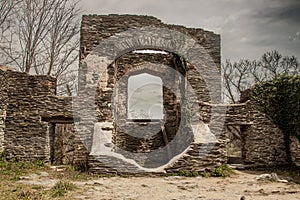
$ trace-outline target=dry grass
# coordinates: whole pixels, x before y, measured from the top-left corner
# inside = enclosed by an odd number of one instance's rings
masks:
[[[114,182],[110,184],[115,185],[114,179],[125,181],[120,177],[100,179],[101,176],[88,174],[87,172],[83,172],[77,171],[74,167],[70,166],[66,167],[64,171],[56,171],[52,169],[43,162],[42,161],[28,162],[17,160],[12,160],[8,161],[5,157],[0,155],[0,200],[42,200],[62,199],[61,200],[75,199],[75,196],[83,194],[87,196],[86,192],[89,187],[107,187],[100,184],[96,185],[92,184],[91,186],[85,184],[92,180],[100,180],[104,182]],[[23,183],[19,181],[26,176],[33,174],[40,176],[42,172],[46,172],[49,174],[42,180],[55,180],[57,184],[48,185]],[[273,172],[277,173],[282,178],[291,177],[295,180],[300,180],[300,173],[299,169],[290,168],[275,168],[266,170],[268,173]],[[226,173],[232,171],[224,165],[210,172],[213,176],[227,176]],[[214,181],[219,182],[224,180],[212,178],[199,179],[195,178],[194,180]],[[186,173],[180,175],[191,177],[195,176],[195,173],[192,172]],[[252,170],[248,173],[258,174],[265,173],[262,171]],[[164,182],[164,178],[155,177],[162,182]],[[234,177],[234,176],[229,178],[234,180],[238,177]],[[196,175],[207,176],[204,174],[196,174]],[[79,186],[77,185],[82,185],[83,187]],[[82,182],[84,183],[77,183]]]
[[[62,172],[56,172],[54,171],[42,161],[37,161],[31,162],[18,160],[16,159],[12,160],[8,160],[4,154],[0,154],[0,200],[5,200],[9,199],[14,200],[32,200],[73,199],[72,195],[78,188],[71,182],[74,180],[87,180],[92,177],[86,173],[75,171],[71,166]],[[64,180],[60,181],[52,187],[46,187],[38,185],[33,185],[23,184],[19,182],[23,177],[29,174],[34,174],[38,175],[42,172],[46,172],[49,174],[47,178],[51,179]]]

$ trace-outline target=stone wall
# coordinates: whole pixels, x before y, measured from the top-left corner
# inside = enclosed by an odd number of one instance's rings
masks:
[[[268,114],[259,112],[265,109],[261,102],[257,102],[257,95],[253,96],[253,91],[256,87],[248,89],[241,93],[241,102],[249,102],[246,107],[251,117],[253,124],[245,129],[243,137],[244,143],[243,151],[244,155],[244,159],[245,163],[249,164],[264,165],[280,165],[291,164],[286,154],[287,153],[286,146],[286,140],[290,140],[290,144],[289,148],[291,155],[291,161],[295,164],[299,166],[299,141],[296,137],[290,136],[290,138],[286,138],[283,130],[279,129],[278,125],[275,125],[269,113]]]
[[[260,165],[268,166],[275,165],[281,165],[287,163],[284,142],[284,138],[283,134],[279,128],[269,119],[267,115],[259,111],[258,107],[254,101],[247,101],[239,105],[229,105],[227,113],[226,121],[226,125],[236,125],[240,126],[243,146],[242,149],[242,157],[245,164]]]
[[[5,147],[4,148],[4,143],[5,137],[4,139],[5,135],[4,133],[5,127],[5,117],[6,119],[5,112],[2,110],[0,110],[0,153],[3,152]]]
[[[80,60],[82,60],[89,54],[93,52],[93,48],[100,44],[103,40],[112,36],[116,34],[127,30],[131,28],[137,28],[151,26],[161,28],[167,28],[173,30],[179,31],[183,33],[187,34],[192,37],[207,50],[213,59],[216,64],[220,67],[220,35],[215,34],[215,33],[198,28],[187,28],[183,26],[166,24],[160,20],[154,17],[150,16],[124,15],[83,15],[82,19],[80,49]]]
[[[284,140],[284,136],[280,129],[267,117],[267,115],[259,111],[255,104],[253,105],[249,104],[247,107],[251,116],[252,121],[252,125],[245,128],[242,137],[243,137],[244,145],[242,150],[242,154],[245,164],[268,165],[279,165],[286,164],[287,160],[285,149]]]
[[[292,160],[295,165],[299,167],[300,167],[300,142],[298,138],[294,136],[291,136],[290,140],[291,140],[290,148]]]
[[[50,157],[50,146],[49,125],[48,121],[52,119],[72,119],[71,99],[69,98],[55,96],[56,86],[56,81],[53,77],[37,75],[34,76],[6,69],[4,70],[0,70],[0,81],[1,85],[0,102],[2,102],[2,109],[5,108],[6,116],[4,132],[4,137],[5,139],[3,143],[4,149],[10,157],[18,157],[29,160],[40,159],[49,161]]]
[[[202,29],[188,28],[181,26],[165,24],[153,17],[147,16],[123,15],[112,15],[104,16],[91,15],[83,17],[81,31],[79,91],[79,95],[94,94],[97,106],[96,111],[96,122],[101,130],[113,140],[107,142],[112,144],[114,153],[119,153],[123,150],[129,151],[132,156],[126,154],[127,158],[134,159],[143,166],[154,167],[146,164],[153,163],[151,160],[161,161],[161,165],[166,164],[172,158],[183,153],[193,160],[200,161],[187,163],[172,161],[175,170],[187,170],[192,167],[196,169],[205,166],[219,165],[226,161],[224,132],[222,130],[222,122],[218,123],[218,117],[211,118],[207,117],[205,121],[206,125],[212,122],[211,131],[220,139],[207,145],[205,141],[192,142],[195,140],[192,129],[201,125],[203,116],[199,116],[199,112],[195,112],[192,121],[187,122],[191,116],[181,116],[180,112],[186,104],[187,95],[189,95],[190,109],[200,106],[200,101],[220,103],[220,98],[211,99],[204,76],[189,60],[184,60],[182,55],[178,55],[169,48],[167,44],[175,38],[170,38],[166,35],[160,35],[162,39],[157,41],[148,39],[146,35],[144,39],[137,39],[133,41],[127,41],[123,44],[113,44],[124,47],[123,54],[118,55],[110,62],[111,57],[102,57],[96,51],[109,52],[115,47],[108,45],[100,49],[96,47],[110,37],[116,36],[133,28],[151,27],[160,28],[165,28],[185,34],[203,47],[209,57],[212,58],[212,62],[206,61],[204,54],[200,54],[201,66],[209,69],[218,69],[215,73],[210,73],[210,77],[206,79],[217,80],[220,76],[220,36],[211,32]],[[127,119],[127,81],[129,77],[141,73],[147,73],[160,77],[163,82],[163,103],[167,118],[163,124],[159,122],[135,123]],[[96,159],[102,157],[104,163],[108,158],[95,154],[102,146],[95,143],[100,140],[90,124],[96,123],[87,115],[81,116],[82,138],[85,138],[86,149],[93,152],[88,161],[91,172],[114,171]],[[142,49],[152,49],[164,51],[166,54],[149,53],[145,54],[133,52]],[[220,85],[211,83],[211,90],[220,95]],[[139,152],[152,154],[150,159],[145,158],[141,155],[131,154]],[[95,73],[100,66],[109,62],[100,75]],[[148,130],[158,129],[157,134],[146,137]],[[208,155],[202,162],[198,154],[203,155],[204,150]],[[215,142],[217,143],[215,150],[210,154],[209,150]],[[187,84],[191,85],[193,92],[188,93]],[[85,108],[81,108],[81,113],[90,113]],[[115,163],[124,162],[119,159],[115,159]],[[89,105],[87,98],[81,100]],[[205,116],[210,114],[210,109],[206,111]],[[120,170],[127,171],[126,165]],[[91,90],[96,87],[96,94]],[[132,136],[139,131],[140,135]],[[168,167],[170,172],[173,167]],[[164,147],[168,148],[165,152]],[[116,117],[113,112],[117,113]]]
[[[119,148],[132,151],[130,152],[145,152],[158,151],[154,154],[151,154],[151,158],[139,163],[152,163],[148,165],[154,168],[153,164],[160,165],[164,164],[177,154],[181,153],[188,146],[183,144],[176,144],[178,147],[168,151],[168,153],[158,150],[169,144],[179,132],[179,126],[186,126],[181,122],[180,118],[185,118],[180,115],[180,105],[183,104],[181,94],[185,91],[180,91],[180,88],[184,88],[184,82],[181,81],[176,73],[176,69],[180,69],[183,71],[181,63],[176,62],[176,57],[171,54],[139,54],[129,53],[117,59],[114,65],[115,77],[116,81],[118,81],[116,98],[114,100],[114,106],[118,114],[116,119],[114,119],[115,129],[113,133],[113,142]],[[127,119],[128,109],[127,110],[128,93],[127,89],[128,83],[128,79],[133,75],[141,74],[142,73],[148,73],[158,77],[162,80],[163,106],[166,118],[158,122],[150,122],[143,127],[137,122],[133,122]],[[181,141],[192,140],[192,135],[187,126],[185,135],[187,137]],[[155,129],[156,133],[151,133]],[[141,157],[142,156],[138,156],[140,161]]]
[[[7,151],[10,157],[19,157],[30,160],[41,159],[58,164],[74,164],[89,167],[90,173],[151,173],[187,171],[201,171],[227,163],[226,146],[227,139],[226,126],[240,126],[242,142],[242,156],[245,164],[262,165],[271,165],[286,164],[286,158],[283,134],[263,112],[262,114],[252,99],[244,98],[243,104],[227,105],[220,104],[221,87],[218,83],[220,76],[220,36],[206,30],[166,24],[153,17],[128,15],[112,15],[102,16],[90,15],[83,16],[81,31],[79,82],[78,97],[56,97],[56,80],[48,76],[34,76],[0,67],[0,152]],[[162,79],[163,103],[166,118],[154,121],[147,119],[139,121],[128,119],[128,77],[146,72]],[[162,38],[157,41],[157,33],[146,34],[144,39],[132,37],[121,44],[121,54],[113,55],[112,49],[118,47],[107,44],[103,49],[97,50],[97,46],[110,37],[115,38],[130,29],[143,27],[164,28],[185,34],[196,42],[194,46],[201,45],[204,49],[203,55],[199,56],[192,51],[184,55],[179,55],[178,47],[174,44],[175,52],[172,52],[169,35],[158,35]],[[292,138],[291,149],[294,163],[299,163],[299,141]],[[147,49],[164,50],[164,53],[138,53],[134,50]],[[182,43],[183,48],[191,43],[186,37],[187,43]],[[105,56],[96,51],[112,53]],[[199,63],[201,71],[194,65]],[[205,52],[211,59],[204,56]],[[198,62],[193,62],[194,57]]]
[[[242,159],[244,164],[262,166],[282,165],[287,164],[287,159],[285,149],[284,136],[280,129],[270,120],[266,114],[260,112],[256,104],[253,100],[249,100],[243,103],[227,105],[203,103],[200,114],[205,122],[210,119],[210,114],[206,114],[214,107],[226,107],[226,114],[224,126],[238,126],[241,132],[242,152]],[[295,142],[292,148],[296,154],[293,155],[298,155],[296,149],[297,144]],[[227,134],[225,130],[223,130],[225,135]],[[224,139],[228,139],[228,135]]]
[[[226,124],[231,125],[239,125],[241,130],[242,143],[242,157],[245,164],[260,165],[268,166],[275,165],[282,165],[287,164],[287,158],[285,148],[284,136],[280,129],[278,128],[266,114],[259,111],[259,107],[255,101],[248,95],[249,91],[245,91],[247,92],[242,93],[242,102],[239,106],[233,105],[229,105],[229,108],[227,112]]]

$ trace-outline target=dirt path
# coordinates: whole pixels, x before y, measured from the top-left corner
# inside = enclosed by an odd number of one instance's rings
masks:
[[[260,181],[257,180],[258,174],[250,173],[243,171],[237,171],[235,175],[227,178],[209,178],[197,177],[193,178],[183,177],[134,177],[124,178],[120,177],[100,178],[88,181],[77,182],[73,182],[80,188],[73,192],[72,199],[87,199],[102,200],[106,199],[121,200],[165,200],[185,199],[190,200],[194,199],[207,200],[239,200],[243,196],[248,200],[300,200],[300,185],[291,182],[285,183],[280,182]],[[22,184],[35,184],[51,187],[56,182],[48,177],[41,177],[37,180],[23,180]]]

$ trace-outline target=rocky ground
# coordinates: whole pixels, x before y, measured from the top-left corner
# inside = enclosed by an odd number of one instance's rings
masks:
[[[205,177],[183,177],[179,176],[159,177],[99,177],[86,180],[76,180],[71,182],[78,186],[63,199],[93,199],[102,200],[106,199],[127,200],[156,200],[170,200],[181,199],[188,200],[192,199],[209,200],[237,200],[241,199],[252,200],[300,200],[300,185],[294,182],[287,176],[283,177],[281,176],[277,177],[276,174],[264,174],[267,172],[241,171],[235,171],[235,174],[225,178]],[[14,184],[41,186],[45,189],[53,187],[59,180],[46,172],[42,173],[36,174],[30,174],[22,178]]]

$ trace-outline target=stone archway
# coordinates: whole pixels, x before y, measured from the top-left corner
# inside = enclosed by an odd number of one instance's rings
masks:
[[[92,51],[82,61],[81,65],[82,77],[80,77],[80,88],[79,93],[84,103],[84,107],[80,105],[80,100],[76,106],[81,107],[82,120],[77,129],[78,129],[87,148],[89,151],[94,145],[95,139],[93,123],[97,122],[108,127],[114,127],[114,124],[120,120],[124,114],[126,117],[126,109],[111,110],[108,106],[116,107],[115,103],[108,101],[115,91],[116,95],[120,89],[113,80],[115,71],[110,68],[116,61],[124,55],[135,50],[146,49],[151,49],[160,50],[173,53],[178,56],[180,62],[186,61],[190,63],[189,68],[189,72],[195,71],[196,73],[189,73],[189,77],[186,78],[187,82],[191,80],[192,84],[188,87],[195,92],[189,92],[189,100],[185,99],[185,103],[188,102],[192,103],[195,107],[199,106],[199,98],[203,93],[203,88],[209,88],[208,92],[209,98],[214,102],[220,102],[220,79],[219,64],[211,56],[212,54],[207,53],[207,49],[200,45],[201,42],[195,40],[188,35],[176,30],[163,27],[154,27],[148,26],[125,30],[124,32],[113,33],[112,37],[102,38],[98,46],[95,46]],[[206,120],[218,138],[221,132],[222,117],[214,118],[215,112],[222,113],[222,109],[218,107],[211,107],[210,120]],[[85,105],[93,105],[95,101],[94,97],[97,96],[96,90],[98,83],[105,88],[100,91],[100,98],[106,102],[99,102],[97,105],[101,104],[95,112],[94,107],[88,107]],[[207,152],[214,147],[215,142],[210,145],[201,145],[194,149],[200,152],[202,147],[205,147]],[[186,141],[188,146],[193,146],[192,142],[199,129],[193,127],[192,136],[192,140]],[[195,116],[189,123],[194,123],[194,126],[198,126],[197,121],[201,120],[201,116],[195,114]],[[113,129],[102,127],[97,127],[101,131],[110,131],[107,135],[112,135]],[[124,170],[113,164],[112,168],[117,168],[117,170]],[[198,158],[206,155],[193,152],[199,155]],[[174,156],[172,163],[179,159]],[[203,81],[204,85],[199,85],[199,80]],[[192,166],[201,165],[200,162],[192,165]],[[100,158],[101,162],[109,160]],[[186,151],[190,150],[193,147],[189,147]],[[94,148],[93,155],[97,152]],[[180,167],[188,167],[188,165]],[[112,124],[107,126],[107,123]],[[107,165],[112,164],[108,162]],[[93,142],[90,141],[94,138]]]

